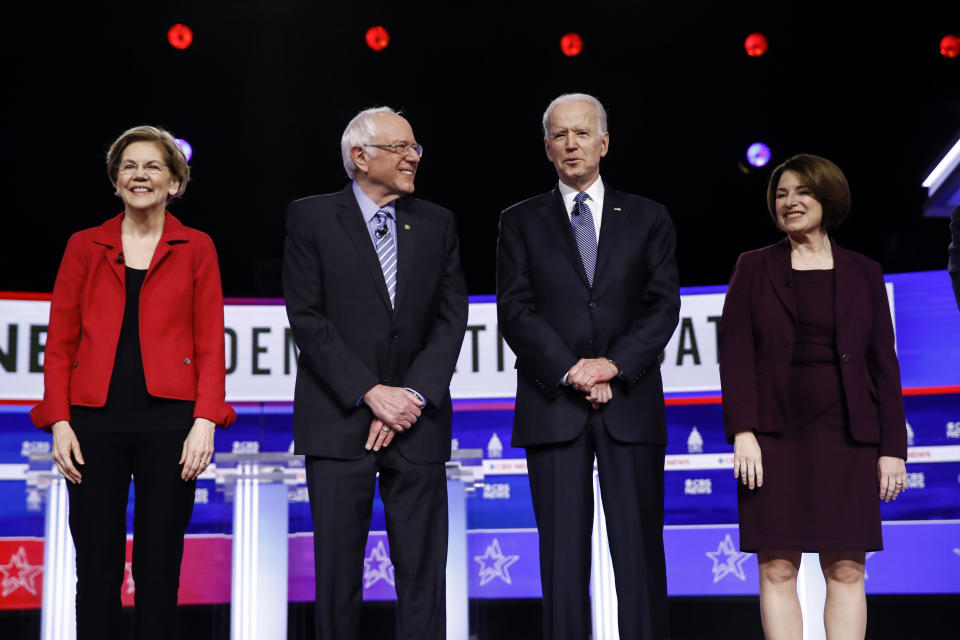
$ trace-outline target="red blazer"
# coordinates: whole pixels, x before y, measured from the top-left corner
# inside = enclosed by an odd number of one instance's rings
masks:
[[[789,396],[790,365],[796,330],[796,294],[790,283],[790,243],[786,239],[778,244],[742,254],[737,262],[725,300],[719,331],[719,352],[725,434],[729,442],[740,431],[776,433],[783,431]],[[894,347],[894,333],[881,269],[876,262],[834,245],[836,347],[852,438],[860,442],[879,444],[879,455],[907,458],[906,425],[898,363]]]
[[[204,417],[224,427],[236,420],[234,411],[225,401],[225,370],[223,301],[217,257],[212,240],[205,233],[186,227],[167,211],[163,230],[140,293],[140,340],[147,391],[157,397],[195,401],[194,417]],[[45,352],[43,401],[30,412],[33,423],[42,428],[61,420],[70,420],[70,405],[102,407],[106,402],[125,307],[125,269],[121,256],[121,214],[96,227],[75,233],[69,240],[54,284]]]

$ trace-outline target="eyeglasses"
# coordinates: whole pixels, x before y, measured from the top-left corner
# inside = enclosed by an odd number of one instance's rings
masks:
[[[119,169],[119,173],[126,174],[136,173],[141,166],[145,172],[152,175],[157,175],[163,172],[167,165],[156,162],[147,162],[141,165],[142,164],[132,161],[128,161],[121,165]]]
[[[410,150],[415,151],[419,157],[423,157],[423,149],[422,145],[416,143],[400,142],[401,143],[387,144],[365,144],[362,146],[370,147],[374,147],[387,150],[402,156],[407,155]]]

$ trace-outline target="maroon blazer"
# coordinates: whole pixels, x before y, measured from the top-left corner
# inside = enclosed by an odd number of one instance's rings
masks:
[[[185,226],[167,211],[164,228],[141,289],[139,327],[143,366],[148,393],[156,397],[195,401],[194,417],[203,417],[225,427],[235,420],[235,412],[225,401],[225,369],[223,301],[217,257],[212,240],[206,234]],[[125,301],[125,269],[122,257],[121,228],[123,213],[96,227],[75,233],[68,242],[53,290],[45,353],[43,401],[31,410],[31,419],[41,429],[61,420],[70,420],[70,405],[100,407],[105,405],[121,328]]]
[[[776,433],[784,429],[789,398],[790,368],[797,324],[796,294],[792,284],[789,240],[785,239],[778,244],[742,254],[738,259],[726,296],[719,331],[719,361],[723,400],[724,429],[729,442],[741,431]],[[836,349],[852,437],[858,442],[879,444],[879,455],[907,458],[906,425],[898,363],[894,347],[894,334],[881,268],[873,260],[834,245]]]

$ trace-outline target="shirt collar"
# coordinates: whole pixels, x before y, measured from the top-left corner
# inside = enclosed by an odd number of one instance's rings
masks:
[[[568,212],[572,209],[576,196],[579,192],[561,181],[559,181],[558,186],[566,208]],[[599,176],[585,191],[589,197],[589,201],[598,202],[602,200],[604,196],[605,190],[602,180]],[[591,207],[592,211],[595,208]]]
[[[378,207],[374,201],[360,188],[356,180],[352,180],[352,189],[363,217],[364,221],[369,223],[374,217],[378,211],[382,210],[388,212],[391,218],[395,218],[395,210],[394,201],[382,207]]]

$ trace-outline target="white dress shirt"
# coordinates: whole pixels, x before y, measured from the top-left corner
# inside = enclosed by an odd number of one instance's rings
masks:
[[[592,214],[596,237],[599,243],[605,189],[600,176],[585,190],[588,196],[586,202],[590,209]],[[559,189],[563,200],[568,219],[569,221],[572,215],[571,213],[576,203],[575,198],[579,192],[561,181],[559,181]]]

